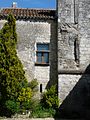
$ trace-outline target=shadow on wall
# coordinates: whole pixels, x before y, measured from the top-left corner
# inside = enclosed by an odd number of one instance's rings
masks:
[[[57,55],[58,57],[57,50],[57,18],[56,20],[51,22],[50,25],[51,23],[51,29],[50,42],[50,55],[49,53],[50,57],[49,55],[50,59],[49,57],[50,63],[50,76],[49,74],[50,79],[48,83],[47,84],[46,89],[50,88],[51,86],[56,84],[57,86],[58,82],[58,70],[57,63],[58,65],[57,58],[58,58]]]
[[[59,108],[58,112],[56,113],[56,117],[59,116],[61,118],[68,118],[66,119],[71,118],[71,119],[74,118],[79,118],[90,119],[90,64],[86,69],[85,71],[82,75],[82,76],[72,90],[66,98],[62,103]]]

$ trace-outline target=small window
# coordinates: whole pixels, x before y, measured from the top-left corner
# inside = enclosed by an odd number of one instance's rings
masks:
[[[40,84],[40,93],[42,93],[42,84]]]
[[[36,64],[49,64],[49,44],[37,44],[36,58]]]

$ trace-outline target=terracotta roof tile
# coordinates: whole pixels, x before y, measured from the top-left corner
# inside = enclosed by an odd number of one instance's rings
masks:
[[[8,14],[12,13],[16,18],[17,19],[22,18],[20,19],[27,18],[32,18],[45,19],[55,19],[55,10],[41,9],[35,9],[21,8],[3,8],[0,13],[0,18],[3,18],[7,16]]]

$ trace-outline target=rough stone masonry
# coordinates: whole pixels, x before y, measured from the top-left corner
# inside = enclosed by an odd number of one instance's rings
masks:
[[[29,82],[34,79],[37,79],[39,84],[38,86],[39,90],[39,93],[44,91],[46,88],[47,87],[51,85],[49,84],[56,84],[57,79],[58,75],[57,68],[57,50],[56,52],[57,47],[56,34],[57,36],[56,29],[56,25],[55,10],[31,9],[13,8],[3,8],[5,9],[1,9],[0,20],[0,29],[1,29],[6,21],[6,16],[12,11],[16,19],[16,27],[18,39],[17,46],[17,54],[21,61],[24,67],[25,73],[27,78]],[[47,58],[46,54],[47,52],[43,50],[44,51],[39,51],[38,58],[37,57],[37,44],[44,45],[48,44],[49,46],[48,54],[49,63],[44,63],[44,59],[45,61]],[[37,63],[37,59],[42,60],[42,62],[41,63]],[[46,59],[44,58],[45,56],[46,58]],[[42,47],[41,49],[43,49]]]
[[[75,108],[70,109],[77,109],[79,103],[81,105],[80,108],[81,110],[83,105],[85,107],[89,106],[83,103],[89,99],[90,93],[90,78],[89,74],[90,69],[89,65],[90,61],[90,0],[57,0],[57,10],[43,10],[29,9],[11,8],[1,9],[0,12],[0,27],[1,29],[4,23],[5,23],[5,19],[6,17],[9,13],[11,10],[16,18],[16,24],[18,37],[17,52],[17,53],[23,64],[26,74],[26,76],[29,81],[36,78],[38,80],[39,84],[39,91],[42,84],[42,91],[44,91],[47,86],[51,83],[52,84],[57,84],[58,82],[58,88],[59,98],[62,100],[71,101],[71,104],[66,106],[75,106]],[[36,65],[36,62],[37,44],[49,44],[49,65],[41,64]],[[77,100],[78,104],[75,104]]]
[[[64,100],[61,106],[60,105],[60,110],[64,111],[63,114],[78,116],[82,116],[85,117],[89,116],[90,112],[90,106],[89,102],[90,98],[90,0],[58,0],[58,8],[57,6],[58,14],[58,84],[59,98],[61,98],[61,100]]]

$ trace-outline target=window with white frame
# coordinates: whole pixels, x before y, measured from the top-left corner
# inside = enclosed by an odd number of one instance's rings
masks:
[[[36,64],[41,64],[44,65],[42,64],[46,65],[44,64],[48,65],[49,63],[49,44],[43,43],[37,43],[36,48]]]

